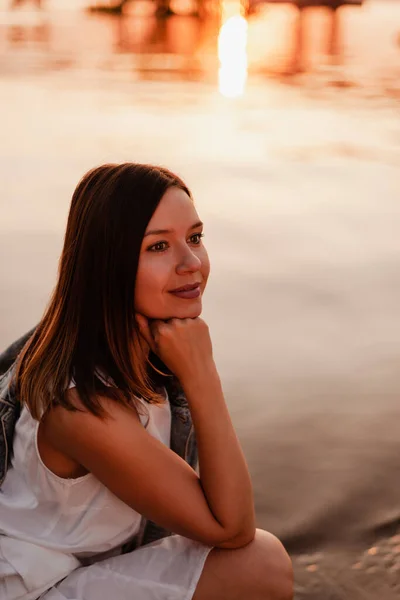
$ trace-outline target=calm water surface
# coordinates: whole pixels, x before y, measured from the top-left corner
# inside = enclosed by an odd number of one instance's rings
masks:
[[[11,13],[0,1],[1,215],[0,341],[5,345],[39,319],[53,286],[71,192],[84,171],[100,162],[130,160],[162,163],[179,172],[194,189],[199,212],[206,223],[206,240],[214,266],[203,312],[211,327],[216,354],[233,418],[253,475],[259,524],[279,535],[293,548],[313,547],[337,540],[359,540],[381,526],[397,521],[400,515],[399,363],[400,359],[399,291],[400,143],[400,4],[371,1],[361,9],[345,8],[342,15],[343,54],[334,66],[326,58],[324,42],[328,16],[322,11],[310,12],[308,22],[307,73],[293,78],[286,76],[291,63],[295,13],[290,6],[266,7],[246,24],[233,3],[227,4],[221,20],[216,14],[202,21],[182,15],[158,22],[151,14],[152,5],[138,2],[124,19],[90,14],[53,0],[41,14],[27,7]]]

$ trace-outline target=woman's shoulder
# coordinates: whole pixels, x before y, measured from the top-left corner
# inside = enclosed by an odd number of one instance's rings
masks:
[[[46,466],[56,475],[67,478],[83,477],[89,471],[71,454],[71,448],[78,443],[83,447],[87,445],[95,445],[92,438],[97,438],[99,444],[104,444],[107,439],[112,439],[122,420],[129,421],[132,425],[141,419],[135,411],[105,396],[97,397],[97,401],[101,409],[102,416],[94,415],[84,403],[80,397],[73,381],[66,392],[69,408],[68,409],[57,403],[47,411],[39,426],[38,437],[42,459]]]

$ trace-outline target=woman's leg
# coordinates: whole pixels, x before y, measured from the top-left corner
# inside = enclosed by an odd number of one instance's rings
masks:
[[[210,547],[177,535],[168,537],[125,554],[106,559],[86,567],[80,567],[43,595],[40,600],[148,600],[156,597],[160,599],[195,600],[278,600],[293,600],[293,586],[291,562],[281,543],[272,535],[262,530],[257,530],[255,539],[246,546],[238,549],[219,549]]]
[[[214,548],[208,555],[200,578],[193,596],[193,600],[247,600],[291,600],[293,596],[293,575],[291,561],[282,544],[277,538],[263,530],[257,528],[255,539],[247,545],[238,549],[222,549]]]

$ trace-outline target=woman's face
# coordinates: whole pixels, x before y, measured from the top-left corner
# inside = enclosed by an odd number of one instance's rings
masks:
[[[201,239],[203,227],[192,201],[184,191],[176,187],[171,187],[165,193],[148,225],[141,247],[136,283],[135,298],[135,311],[151,319],[194,318],[201,314],[202,306],[202,295],[206,285],[210,269],[208,255]]]

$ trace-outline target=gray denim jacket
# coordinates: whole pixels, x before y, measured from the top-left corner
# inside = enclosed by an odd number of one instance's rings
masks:
[[[0,356],[0,488],[5,478],[10,462],[12,453],[14,429],[20,413],[20,404],[17,400],[13,380],[15,369],[15,361],[19,353],[35,329],[32,329],[7,348]],[[198,456],[196,438],[189,407],[181,386],[176,378],[172,376],[165,385],[167,391],[171,408],[171,437],[170,448],[195,469],[197,465]],[[122,547],[124,553],[172,534],[154,523],[143,518],[141,524],[140,530],[136,536]]]

